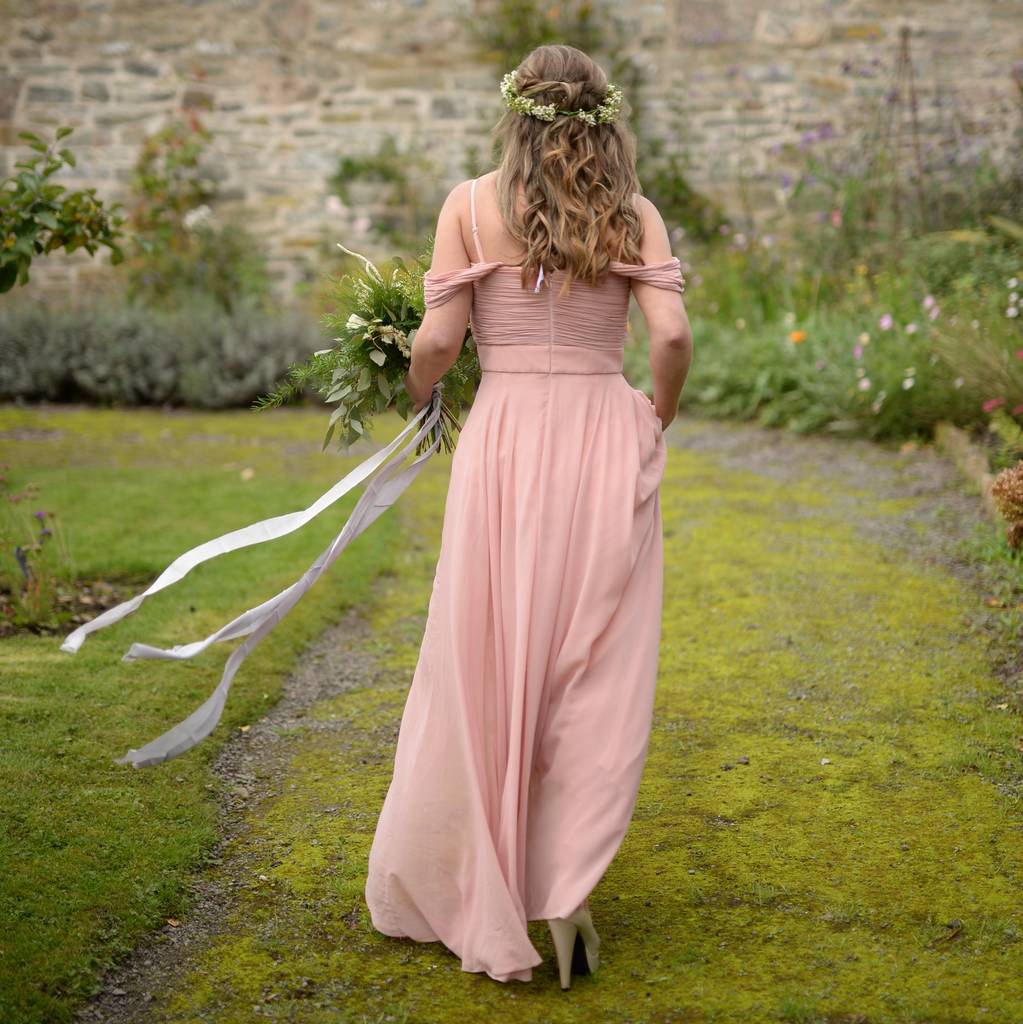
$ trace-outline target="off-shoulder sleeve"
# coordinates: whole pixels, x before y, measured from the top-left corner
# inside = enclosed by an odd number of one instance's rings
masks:
[[[473,264],[465,268],[460,268],[445,272],[437,273],[430,269],[424,274],[424,303],[427,309],[441,305],[450,300],[461,287],[485,276],[502,264],[499,260]]]
[[[678,257],[673,257],[667,261],[649,264],[631,264],[612,260],[610,266],[612,271],[659,287],[684,293],[685,284],[681,269],[681,263]]]

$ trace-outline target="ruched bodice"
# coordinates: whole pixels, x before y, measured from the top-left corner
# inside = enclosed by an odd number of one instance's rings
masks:
[[[559,295],[565,272],[557,270],[543,276],[534,289],[522,287],[520,266],[481,259],[473,193],[473,230],[481,260],[463,268],[440,273],[429,270],[424,277],[424,299],[428,310],[449,301],[463,286],[472,285],[473,293],[470,320],[482,370],[513,372],[617,373],[622,371],[630,292],[630,278],[682,293],[685,286],[678,257],[654,264],[632,264],[612,260],[609,271],[595,286],[575,279],[564,296]]]
[[[626,335],[631,278],[684,293],[684,283],[678,257],[661,263],[642,265],[611,261],[609,273],[596,285],[573,280],[566,295],[559,296],[563,272],[556,270],[544,277],[539,291],[522,288],[520,266],[485,260],[463,268],[438,274],[428,271],[424,278],[424,298],[428,309],[450,300],[463,285],[472,284],[471,327],[482,370],[514,372],[621,373]]]

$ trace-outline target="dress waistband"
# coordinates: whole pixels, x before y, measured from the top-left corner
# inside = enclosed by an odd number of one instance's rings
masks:
[[[563,343],[559,344],[515,342],[477,342],[478,358],[482,372],[507,372],[580,374],[587,373],[608,374],[621,373],[623,369],[623,350]]]

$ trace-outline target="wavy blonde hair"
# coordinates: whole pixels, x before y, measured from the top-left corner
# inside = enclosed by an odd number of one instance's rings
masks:
[[[640,190],[635,168],[636,140],[626,121],[630,110],[625,98],[616,122],[591,125],[577,117],[558,115],[551,123],[506,108],[492,132],[499,155],[496,184],[499,207],[507,230],[526,249],[521,276],[523,288],[534,282],[541,266],[567,272],[563,292],[574,278],[594,284],[608,271],[611,259],[639,264],[642,221],[632,196]],[[598,64],[584,52],[570,45],[552,44],[534,48],[515,69],[519,94],[565,110],[593,109],[607,97],[608,77]],[[517,213],[517,187],[521,183],[527,203],[521,219]]]

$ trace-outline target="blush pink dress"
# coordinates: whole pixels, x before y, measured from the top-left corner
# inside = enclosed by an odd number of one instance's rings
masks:
[[[573,281],[566,297],[558,297],[563,272],[549,273],[534,290],[521,287],[519,267],[485,259],[478,236],[474,180],[471,193],[472,225],[479,261],[461,270],[425,275],[426,307],[445,303],[462,287],[472,285],[471,324],[483,377],[452,456],[440,547],[421,648],[399,728],[393,771],[369,855],[365,894],[373,925],[382,934],[442,943],[461,960],[462,971],[485,972],[496,981],[529,981],[543,959],[529,939],[527,921],[570,915],[598,883],[621,844],[634,809],[650,735],[661,629],[663,564],[659,491],[667,448],[653,403],[622,376],[631,278],[683,293],[679,259],[646,266],[614,262],[598,286]]]

